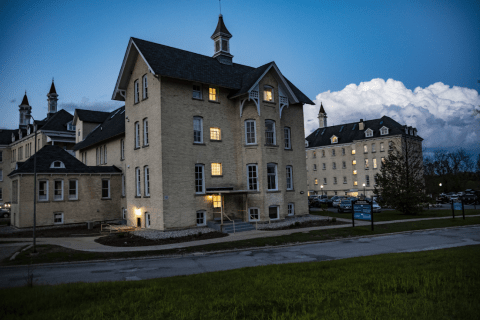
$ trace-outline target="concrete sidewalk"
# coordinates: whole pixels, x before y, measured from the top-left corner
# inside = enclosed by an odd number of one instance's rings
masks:
[[[307,233],[314,230],[323,230],[343,228],[352,228],[351,219],[337,218],[337,221],[342,221],[348,223],[343,225],[324,226],[305,228],[272,231],[260,230],[249,231],[232,234],[226,237],[203,240],[178,243],[162,245],[134,247],[113,247],[100,244],[94,241],[100,236],[90,237],[82,237],[76,238],[72,237],[64,238],[37,238],[37,244],[45,244],[58,245],[67,248],[81,251],[96,252],[124,252],[147,251],[163,250],[183,248],[211,244],[247,240],[259,238],[275,237],[293,234],[294,233]],[[379,225],[396,223],[444,219],[451,219],[451,217],[447,217],[425,218],[374,222],[375,225]],[[23,244],[28,244],[32,238],[2,238],[1,241],[8,241],[10,242],[27,241]],[[370,222],[355,220],[355,226],[369,226]],[[480,215],[470,215],[467,217],[479,217]],[[0,244],[0,250],[5,245]]]

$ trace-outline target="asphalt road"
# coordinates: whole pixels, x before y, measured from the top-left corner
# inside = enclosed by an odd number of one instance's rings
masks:
[[[109,262],[75,263],[68,264],[35,266],[31,270],[35,284],[58,284],[63,283],[138,280],[184,275],[274,264],[332,260],[389,253],[409,252],[430,250],[480,244],[480,226],[462,227],[436,230],[411,232],[400,234],[361,238],[285,247],[272,247],[255,250],[213,254],[197,254],[179,257],[170,257],[115,261]],[[0,287],[6,287],[25,286],[27,277],[28,267],[0,267]]]

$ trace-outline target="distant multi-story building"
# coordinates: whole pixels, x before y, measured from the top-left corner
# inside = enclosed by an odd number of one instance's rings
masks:
[[[307,176],[309,195],[316,194],[350,196],[359,196],[364,194],[368,197],[372,195],[375,183],[374,176],[378,173],[384,158],[388,156],[388,151],[395,146],[401,151],[407,142],[418,145],[418,151],[422,150],[421,146],[423,139],[417,135],[417,129],[399,123],[387,116],[372,120],[365,121],[362,119],[358,122],[327,127],[327,115],[322,103],[319,112],[319,127],[307,137],[305,142],[307,167]]]

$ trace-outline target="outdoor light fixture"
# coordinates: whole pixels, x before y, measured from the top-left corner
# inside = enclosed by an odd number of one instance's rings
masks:
[[[135,208],[135,212],[137,216],[140,216],[141,214],[141,209],[137,208],[136,210]]]
[[[365,199],[366,198],[366,194],[365,189],[366,184],[364,183],[363,182],[364,191],[363,195]]]

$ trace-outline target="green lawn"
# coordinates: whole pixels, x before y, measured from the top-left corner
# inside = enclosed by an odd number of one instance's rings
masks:
[[[480,310],[480,246],[465,247],[413,253],[391,254],[331,261],[266,266],[203,274],[133,282],[111,282],[88,284],[74,284],[17,288],[0,290],[0,319],[209,319],[410,319],[479,319]]]
[[[343,228],[324,230],[318,230],[305,233],[300,229],[298,233],[282,236],[228,242],[176,249],[153,251],[123,252],[107,253],[89,252],[85,252],[73,250],[51,245],[46,245],[38,246],[38,251],[41,253],[34,257],[30,256],[31,249],[21,252],[13,262],[7,258],[2,261],[2,265],[8,265],[50,263],[70,261],[79,261],[109,259],[132,258],[140,257],[173,254],[186,254],[196,252],[206,252],[224,250],[241,249],[255,247],[275,246],[296,243],[329,240],[360,236],[377,235],[388,233],[426,229],[462,226],[476,224],[480,224],[480,217],[470,217],[465,220],[461,219],[447,219],[397,223],[375,226],[374,231],[371,231],[370,226],[356,227],[347,226]]]
[[[393,210],[382,211],[381,213],[374,213],[374,221],[387,221],[398,220],[415,219],[422,218],[445,217],[452,217],[452,210],[445,210],[424,210],[421,214],[417,215],[405,215],[400,212]],[[327,212],[317,211],[310,211],[310,214],[317,215],[333,217],[351,219],[353,214],[350,212],[342,213],[326,211]],[[476,215],[480,214],[480,206],[478,210],[472,209],[465,210],[465,215]],[[455,211],[455,217],[462,219],[462,211]]]

